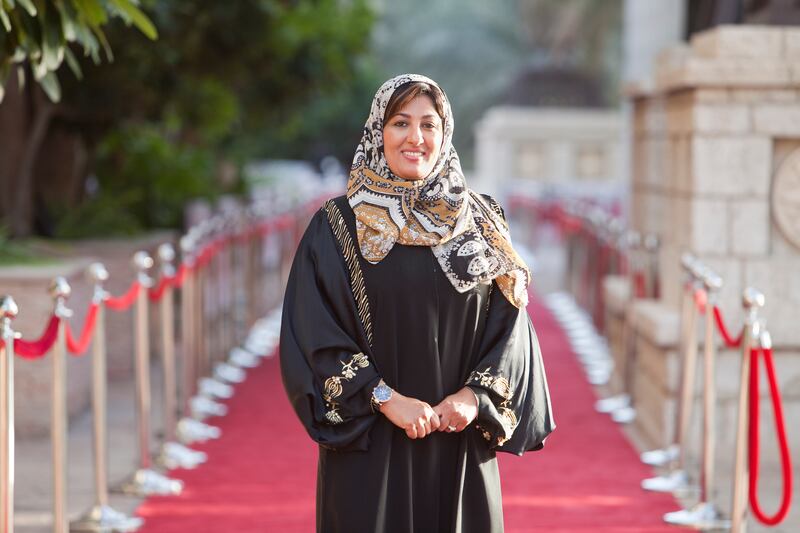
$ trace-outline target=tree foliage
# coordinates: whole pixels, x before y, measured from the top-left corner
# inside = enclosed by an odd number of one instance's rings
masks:
[[[114,213],[126,213],[131,217],[119,217],[115,232],[120,233],[155,227],[173,227],[179,224],[182,201],[195,196],[213,196],[220,188],[217,169],[225,162],[242,162],[256,157],[322,157],[338,147],[328,140],[352,137],[360,132],[364,115],[344,126],[341,119],[368,70],[362,59],[368,45],[373,16],[367,0],[304,0],[288,3],[281,0],[241,0],[227,4],[212,0],[175,0],[154,3],[148,12],[159,29],[159,40],[151,43],[142,35],[132,35],[118,22],[110,25],[107,33],[117,56],[114,62],[86,69],[84,79],[65,83],[64,103],[80,121],[83,134],[98,146],[91,170],[95,174],[99,190],[86,196],[77,209],[60,207],[59,235],[75,235],[111,231]],[[346,154],[350,156],[357,137],[347,145]],[[365,114],[371,94],[359,106]]]
[[[132,24],[150,39],[156,39],[157,31],[150,19],[140,10],[136,0],[0,0],[0,102],[4,94],[3,87],[13,67],[18,66],[19,83],[23,83],[25,78],[24,64],[29,62],[34,79],[54,102],[60,100],[61,90],[56,72],[65,61],[76,76],[81,77],[79,62],[69,43],[74,43],[82,49],[84,55],[99,63],[102,51],[110,61],[114,56],[103,28],[113,18],[120,18],[128,25]]]
[[[369,105],[360,101],[358,119],[343,128],[333,109],[324,103],[333,98],[336,106],[349,106],[352,87],[369,71],[363,59],[368,46],[373,15],[369,0],[239,0],[230,3],[211,0],[148,1],[143,7],[159,34],[155,42],[145,34],[128,30],[125,18],[110,19],[103,27],[101,42],[114,50],[114,61],[95,64],[91,54],[75,58],[81,77],[61,75],[62,98],[55,109],[49,109],[48,139],[76,141],[87,151],[84,166],[75,171],[75,165],[65,163],[56,172],[76,172],[74,177],[50,175],[45,179],[31,179],[38,217],[45,210],[50,228],[45,233],[68,235],[129,232],[179,224],[181,203],[195,194],[210,196],[221,189],[219,175],[230,174],[231,167],[252,158],[311,154],[303,149],[286,150],[287,146],[323,147],[316,157],[332,146],[319,140],[326,134],[338,140],[359,131]],[[68,194],[49,194],[45,182],[71,183]],[[26,161],[43,160],[35,148]],[[26,234],[23,226],[13,234]],[[41,147],[51,146],[46,138]]]

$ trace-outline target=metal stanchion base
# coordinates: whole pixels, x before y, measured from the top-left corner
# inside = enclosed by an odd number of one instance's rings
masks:
[[[692,508],[668,513],[664,515],[663,520],[668,524],[694,528],[701,530],[725,530],[730,529],[731,525],[730,520],[721,518],[721,514],[714,504],[710,503],[700,503]]]
[[[183,468],[184,469],[194,469],[199,465],[207,461],[207,454],[200,451],[194,450],[176,442],[165,442],[158,458],[158,463],[167,469]]]
[[[658,467],[661,466],[665,466],[677,459],[679,455],[679,447],[673,444],[666,448],[648,451],[643,452],[640,456],[641,461],[645,464]]]
[[[256,368],[260,363],[260,358],[242,348],[236,347],[230,351],[228,361],[231,364],[237,367],[244,368]]]
[[[602,413],[610,413],[624,407],[628,407],[630,404],[630,396],[626,394],[618,394],[620,395],[613,396],[599,400],[595,403],[595,411]]]
[[[633,407],[627,406],[629,407],[623,407],[613,411],[611,414],[611,419],[615,422],[622,424],[626,424],[631,422],[635,420],[636,416],[636,412]]]
[[[217,363],[214,368],[213,377],[218,380],[229,383],[240,383],[244,381],[246,376],[245,371],[232,365],[225,363]]]
[[[178,438],[185,444],[191,444],[197,442],[204,442],[211,439],[218,439],[221,435],[221,430],[214,426],[209,425],[192,418],[183,418],[178,422],[177,429]]]
[[[210,416],[222,416],[226,415],[228,410],[226,406],[202,395],[198,395],[193,397],[190,401],[191,410],[193,417],[199,420],[202,420]]]
[[[96,505],[75,521],[71,522],[69,526],[69,531],[77,533],[81,532],[102,533],[126,533],[136,531],[142,526],[144,522],[142,518],[136,517],[130,517],[108,506],[100,505]]]
[[[199,391],[201,395],[208,397],[222,399],[227,399],[233,397],[234,390],[232,386],[210,378],[201,378],[199,381]]]
[[[134,473],[132,477],[121,485],[115,492],[121,492],[130,495],[143,497],[153,495],[179,495],[183,489],[183,481],[172,479],[151,469],[139,469]]]
[[[671,493],[678,491],[689,489],[689,481],[686,472],[682,470],[677,470],[666,475],[645,479],[641,483],[642,488],[649,491]]]

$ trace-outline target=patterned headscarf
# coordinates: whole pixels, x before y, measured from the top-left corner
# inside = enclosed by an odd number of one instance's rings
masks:
[[[387,255],[395,244],[430,246],[442,269],[457,291],[463,293],[482,283],[487,284],[494,280],[510,302],[521,308],[527,304],[527,289],[530,279],[530,270],[512,247],[507,224],[483,197],[467,188],[456,150],[452,145],[454,122],[449,102],[441,89],[433,80],[417,74],[404,74],[388,80],[377,91],[352,164],[347,187],[347,198],[355,214],[357,236],[362,256],[371,263],[378,263]],[[444,99],[443,138],[440,152],[432,172],[422,180],[405,180],[393,174],[386,161],[383,143],[384,114],[391,97],[398,88],[409,82],[422,82],[438,88]]]

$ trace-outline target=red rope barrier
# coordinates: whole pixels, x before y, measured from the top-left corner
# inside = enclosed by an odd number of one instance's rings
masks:
[[[181,263],[173,280],[173,286],[176,288],[180,288],[183,284],[186,274],[192,269],[185,263]]]
[[[173,279],[174,281],[174,276],[164,276],[162,275],[157,286],[148,289],[148,297],[151,302],[157,302],[162,298],[167,286],[172,285]]]
[[[52,347],[56,340],[58,332],[58,328],[60,320],[54,313],[50,319],[44,331],[36,341],[26,341],[22,339],[15,339],[14,344],[15,353],[23,358],[32,359],[36,359],[45,355]]]
[[[723,320],[719,306],[714,306],[713,309],[714,317],[719,331],[726,345],[733,348],[741,346],[744,332],[744,327],[738,337],[734,339],[731,335]]]
[[[753,348],[750,352],[751,358],[749,432],[749,466],[750,470],[749,491],[750,504],[754,515],[761,523],[771,526],[777,525],[784,520],[790,508],[792,493],[792,469],[781,399],[776,377],[771,348]],[[759,383],[758,356],[759,352],[763,354],[771,395],[782,466],[783,492],[781,504],[777,512],[771,516],[767,516],[762,509],[758,497],[757,489],[759,478]]]
[[[68,351],[75,355],[81,355],[85,353],[91,340],[96,325],[96,321],[99,308],[99,304],[93,302],[88,309],[83,329],[77,342],[74,337],[68,322],[66,324],[66,338]]]
[[[109,308],[116,311],[125,311],[133,304],[139,292],[141,286],[138,281],[134,281],[126,293],[118,297],[108,297],[105,301],[105,305]]]

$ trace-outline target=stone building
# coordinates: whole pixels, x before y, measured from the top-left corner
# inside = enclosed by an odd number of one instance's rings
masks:
[[[766,306],[762,312],[772,336],[789,440],[796,462],[800,454],[800,426],[792,422],[800,419],[800,330],[797,326],[797,312],[800,307],[800,43],[800,31],[797,27],[724,25],[692,35],[689,43],[671,46],[658,56],[651,83],[630,84],[632,177],[630,203],[630,224],[635,230],[659,234],[662,244],[659,258],[661,299],[629,302],[624,294],[624,285],[607,280],[607,315],[621,368],[630,363],[621,354],[619,331],[623,319],[632,324],[636,371],[631,391],[638,413],[636,425],[653,447],[667,446],[673,432],[679,376],[678,330],[681,287],[680,256],[689,251],[717,272],[725,280],[718,303],[734,331],[743,321],[741,302],[744,287],[756,287],[766,295]],[[718,504],[725,510],[729,504],[740,376],[741,355],[738,350],[720,350],[716,371]],[[780,495],[779,458],[772,428],[772,409],[763,386],[762,417],[765,425],[762,463],[769,472],[767,501]],[[696,415],[690,441],[692,461],[698,460],[700,420]],[[699,412],[699,392],[695,412]]]

